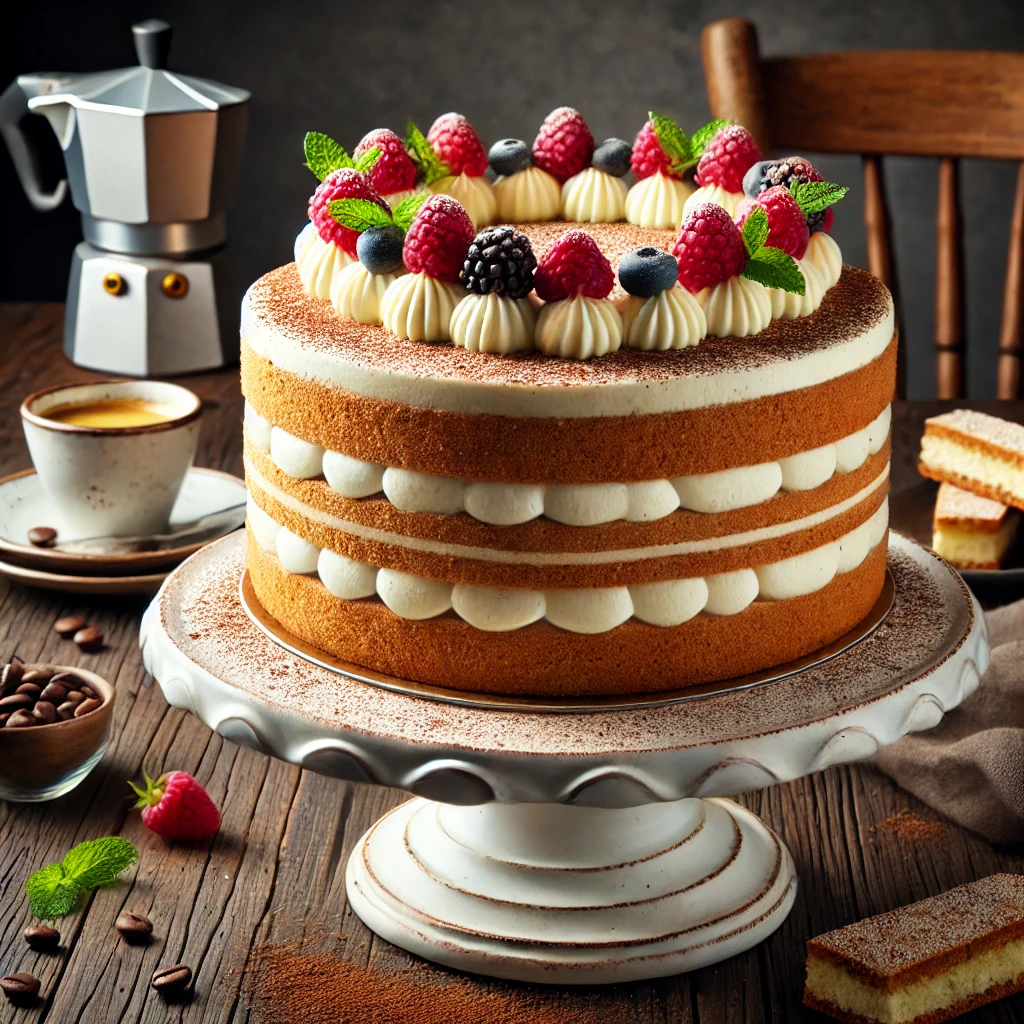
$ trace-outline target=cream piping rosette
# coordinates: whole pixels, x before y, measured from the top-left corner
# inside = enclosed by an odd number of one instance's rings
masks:
[[[707,335],[707,320],[704,310],[695,297],[678,283],[678,264],[675,256],[651,246],[643,246],[623,256],[619,266],[619,281],[629,298],[622,310],[624,342],[627,346],[645,351],[663,351],[697,345]]]
[[[452,111],[435,119],[425,138],[410,126],[409,145],[423,173],[426,185],[431,191],[451,195],[465,208],[476,230],[488,226],[496,220],[498,209],[497,198],[490,182],[484,177],[488,164],[487,152],[468,119]]]

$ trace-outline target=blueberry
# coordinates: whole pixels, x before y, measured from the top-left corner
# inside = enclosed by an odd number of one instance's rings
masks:
[[[622,177],[630,170],[631,144],[622,139],[614,138],[607,138],[594,151],[592,159],[592,167],[616,177]]]
[[[763,160],[752,165],[744,175],[742,185],[744,194],[749,197],[757,197],[762,189],[764,174],[766,169],[777,162],[773,160]]]
[[[637,297],[648,298],[674,286],[678,275],[678,266],[676,258],[668,253],[650,246],[644,246],[626,254],[621,260],[619,268],[619,280],[626,292]]]
[[[529,147],[524,141],[515,139],[505,139],[497,142],[492,146],[488,154],[489,162],[495,173],[501,176],[507,176],[526,169],[533,164],[532,152]]]
[[[356,245],[358,259],[371,274],[385,274],[395,272],[403,266],[403,255],[404,233],[397,224],[371,227],[359,234]]]

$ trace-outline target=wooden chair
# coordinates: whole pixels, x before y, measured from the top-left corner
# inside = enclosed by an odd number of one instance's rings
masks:
[[[964,333],[961,225],[957,188],[957,159],[971,157],[1024,161],[1024,54],[976,51],[912,51],[844,52],[761,58],[754,24],[739,17],[709,23],[702,33],[702,50],[709,103],[713,116],[736,120],[752,132],[764,152],[801,151],[863,155],[865,220],[869,269],[896,293],[889,222],[881,164],[882,154],[939,157],[939,200],[937,218],[936,329],[938,397],[964,397]],[[998,362],[998,398],[1015,398],[1020,395],[1024,308],[1024,162],[1020,164],[1011,224]],[[901,362],[899,393],[905,394],[905,364]]]

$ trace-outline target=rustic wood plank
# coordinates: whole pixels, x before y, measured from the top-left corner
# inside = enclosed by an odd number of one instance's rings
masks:
[[[961,220],[957,184],[957,161],[947,157],[939,162],[939,176],[937,227],[936,302],[937,394],[940,399],[951,399],[963,397],[965,393],[964,348],[963,271],[961,251]]]

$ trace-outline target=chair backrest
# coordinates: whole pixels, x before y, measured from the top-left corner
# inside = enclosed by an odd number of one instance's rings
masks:
[[[763,151],[796,150],[863,155],[865,218],[869,269],[897,293],[881,158],[882,154],[939,157],[936,294],[937,392],[940,398],[964,397],[964,292],[957,163],[959,157],[1024,160],[1024,54],[980,51],[880,51],[842,52],[768,58],[760,57],[754,24],[744,19],[732,18],[710,23],[702,33],[702,50],[709,103],[713,116],[735,120],[751,130]],[[1024,333],[1024,161],[1018,170],[999,343],[998,398],[1019,397]],[[905,363],[901,362],[899,390],[905,392]]]

